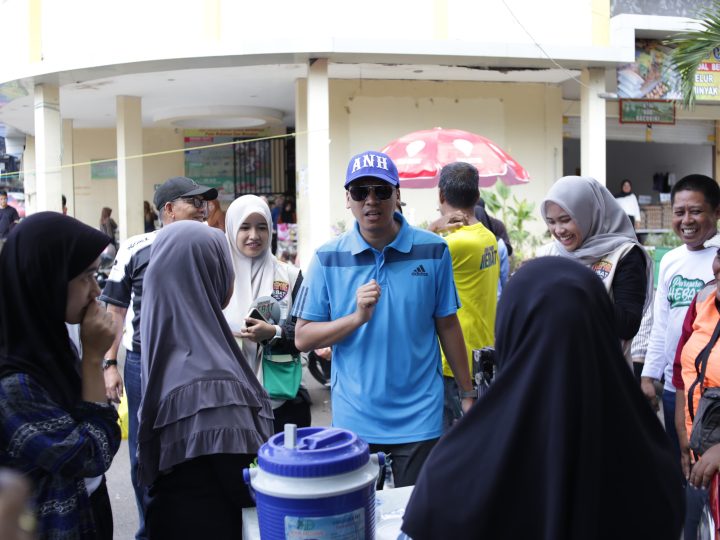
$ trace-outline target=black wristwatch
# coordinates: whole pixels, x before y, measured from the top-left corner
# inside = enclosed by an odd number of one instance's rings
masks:
[[[117,366],[118,363],[116,359],[104,359],[103,362],[103,370],[106,370],[108,367],[113,366]]]

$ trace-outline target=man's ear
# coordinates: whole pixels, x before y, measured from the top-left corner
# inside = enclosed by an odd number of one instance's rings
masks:
[[[349,191],[346,188],[345,192],[346,200],[346,209],[350,209],[351,208],[351,204],[350,195]]]
[[[438,191],[438,195],[440,205],[445,203],[445,198],[443,193],[439,188]]]

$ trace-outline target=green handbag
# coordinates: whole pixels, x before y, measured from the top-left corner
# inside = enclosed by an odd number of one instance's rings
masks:
[[[274,355],[269,351],[263,351],[262,365],[263,373],[263,385],[270,397],[274,399],[283,400],[291,400],[295,398],[299,389],[302,377],[302,363],[299,355],[292,355],[288,354],[280,355]]]

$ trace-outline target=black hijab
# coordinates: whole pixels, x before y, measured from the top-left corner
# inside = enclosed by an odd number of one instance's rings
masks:
[[[415,540],[438,538],[485,538],[559,540],[629,539],[644,538],[676,540],[680,535],[684,512],[682,476],[664,430],[643,397],[623,357],[615,332],[613,306],[602,284],[592,271],[570,259],[547,257],[526,263],[511,279],[500,300],[496,328],[498,374],[492,386],[464,418],[436,445],[423,467],[404,516],[403,530]]]
[[[625,179],[621,182],[619,191],[613,195],[616,198],[621,198],[629,196],[634,194],[632,183],[632,182],[627,179]],[[627,182],[630,186],[630,191],[626,193],[622,191],[623,185]]]
[[[100,254],[110,241],[109,237],[73,218],[54,212],[41,212],[24,219],[9,235],[0,255],[0,282],[2,289],[0,296],[0,377],[19,372],[28,374],[45,389],[58,404],[68,409],[81,397],[81,380],[76,368],[76,355],[70,343],[65,321],[68,282],[83,272]]]

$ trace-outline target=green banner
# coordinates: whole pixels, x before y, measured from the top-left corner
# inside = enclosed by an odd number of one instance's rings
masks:
[[[659,100],[625,99],[620,99],[620,122],[634,124],[675,124],[675,101]]]
[[[91,168],[91,180],[102,180],[117,179],[117,162],[114,160],[110,161],[104,160],[91,160],[90,170]]]

